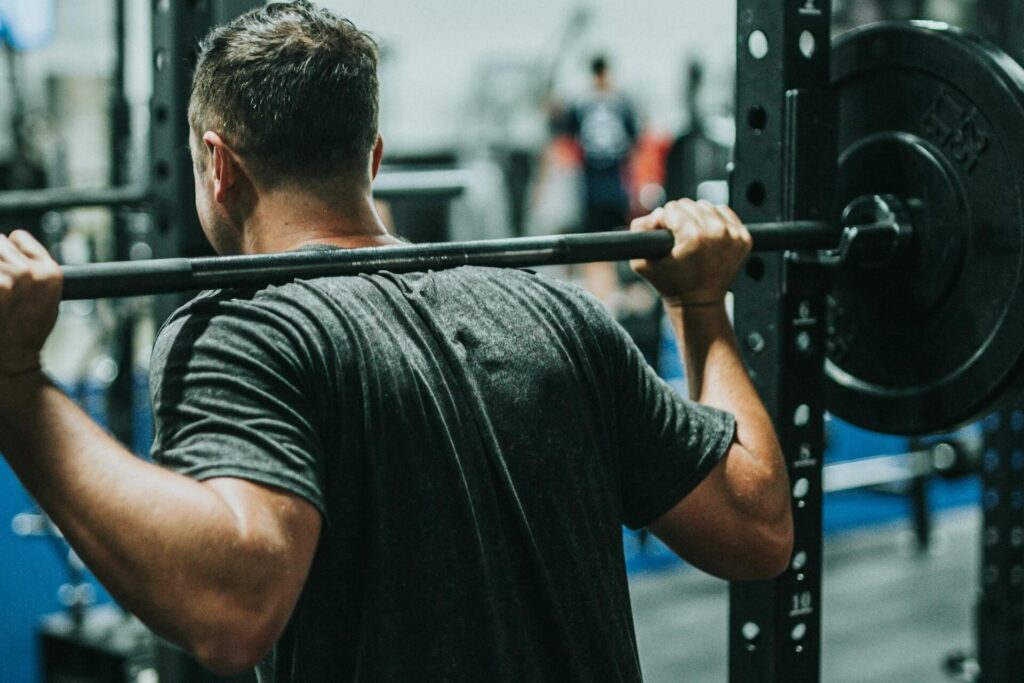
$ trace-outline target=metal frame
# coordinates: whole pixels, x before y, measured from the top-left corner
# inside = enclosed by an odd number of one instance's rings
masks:
[[[989,415],[984,422],[985,448],[981,466],[982,510],[979,599],[975,608],[976,652],[974,661],[968,657],[952,664],[963,676],[991,683],[1008,683],[1019,680],[1024,667],[1024,397],[1017,397],[1012,404]],[[1024,64],[1024,36],[1019,29],[1024,19],[1024,4],[1016,0],[979,0],[975,7],[975,29],[1020,63]]]
[[[821,532],[823,417],[825,406],[825,272],[814,265],[800,265],[782,254],[752,258],[736,285],[735,326],[753,380],[777,426],[792,485],[795,543],[792,564],[782,576],[772,581],[734,583],[730,586],[729,677],[732,682],[771,681],[790,683],[820,680],[822,536]],[[737,133],[731,182],[731,203],[746,221],[813,219],[835,215],[832,193],[835,173],[836,119],[829,77],[830,0],[739,0],[737,40]],[[755,30],[767,39],[767,52],[757,56],[751,48]],[[814,40],[808,57],[800,50]]]
[[[125,208],[145,210],[151,202],[151,189],[145,185],[120,185],[107,187],[81,188],[51,188],[35,190],[18,190],[0,191],[0,216],[28,211],[44,211],[91,207]],[[464,193],[472,180],[471,173],[466,169],[394,170],[384,165],[373,186],[374,198],[383,200],[423,198],[452,199]],[[184,210],[191,212],[191,205]]]
[[[1018,680],[1024,668],[1024,513],[1024,447],[1024,402],[1019,398],[1013,406],[993,413],[985,421],[985,449],[982,464],[982,503],[981,588],[976,610],[977,660],[982,678],[987,683],[1010,683]]]
[[[156,220],[156,237],[153,256],[164,257],[207,255],[211,252],[192,207],[194,203],[193,177],[190,156],[186,146],[189,134],[186,112],[199,40],[213,27],[263,4],[260,0],[152,0],[153,89],[150,140],[151,197]]]

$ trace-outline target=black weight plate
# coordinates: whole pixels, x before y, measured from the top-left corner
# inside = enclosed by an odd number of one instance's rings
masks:
[[[914,216],[914,238],[907,252],[894,263],[878,269],[849,266],[839,269],[830,303],[828,359],[829,411],[864,428],[888,433],[917,434],[947,430],[973,420],[1007,394],[1024,372],[1024,125],[1024,70],[999,50],[968,33],[932,22],[873,24],[839,37],[833,45],[833,79],[839,110],[839,198],[844,204],[863,194],[890,194],[921,202]]]

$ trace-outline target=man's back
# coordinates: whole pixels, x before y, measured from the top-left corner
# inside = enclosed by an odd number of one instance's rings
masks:
[[[324,513],[325,525],[310,575],[285,635],[260,670],[264,680],[638,680],[639,676],[621,547],[621,524],[645,525],[679,501],[723,455],[733,436],[731,417],[682,401],[653,376],[634,347],[594,302],[572,288],[523,271],[462,268],[433,273],[324,279],[251,293],[221,292],[200,298],[169,321],[156,344],[153,395],[158,431],[154,454],[159,461],[201,479],[233,475],[282,488],[308,499]]]

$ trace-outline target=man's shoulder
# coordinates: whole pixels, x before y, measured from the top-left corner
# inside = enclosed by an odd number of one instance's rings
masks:
[[[277,331],[309,328],[307,321],[318,314],[309,310],[314,299],[306,289],[291,284],[262,288],[234,288],[203,291],[174,311],[163,323],[157,333],[154,348],[155,357],[174,344],[192,345],[200,336],[213,336],[225,343],[230,343],[233,335],[237,335],[239,331],[252,331],[256,334],[271,334]]]
[[[521,306],[537,311],[539,315],[557,318],[560,324],[587,330],[593,334],[603,335],[611,332],[617,325],[606,307],[595,297],[578,284],[527,269],[488,268],[475,270],[490,278],[513,296],[508,297],[508,306],[515,307]]]
[[[555,277],[527,268],[471,267],[458,268],[451,271],[453,277],[461,277],[469,280],[490,281],[501,287],[512,290],[531,290],[563,301],[567,304],[589,310],[603,310],[599,301],[581,287],[573,282]]]
[[[157,333],[157,343],[179,335],[187,327],[201,323],[205,326],[218,316],[230,314],[232,310],[237,311],[256,296],[258,289],[216,289],[203,291],[180,306],[165,319]],[[234,306],[225,307],[226,303]]]
[[[301,309],[318,300],[315,286],[310,286],[310,281],[297,280],[289,283],[258,288],[231,288],[208,290],[203,291],[174,311],[164,323],[164,327],[179,325],[182,321],[194,319],[211,320],[220,318],[231,319],[247,319],[254,316],[258,319],[260,313],[276,313],[288,317],[292,316],[291,308]]]

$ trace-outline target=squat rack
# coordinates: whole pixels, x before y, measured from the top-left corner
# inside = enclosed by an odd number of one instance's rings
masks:
[[[822,536],[822,463],[826,380],[824,372],[826,280],[821,269],[788,262],[784,253],[753,256],[735,286],[735,329],[752,378],[776,426],[791,480],[795,543],[791,566],[777,580],[732,583],[730,587],[729,646],[729,680],[734,683],[818,681],[820,676]],[[738,0],[736,78],[736,142],[730,182],[732,205],[748,221],[815,219],[833,214],[837,119],[830,86],[831,0]]]
[[[790,477],[795,544],[790,566],[781,576],[771,581],[733,583],[730,587],[729,646],[729,679],[732,683],[767,682],[775,683],[814,682],[821,680],[822,464],[825,402],[826,298],[830,285],[823,270],[786,259],[784,254],[760,254],[752,257],[735,285],[735,329],[752,378],[776,425]],[[731,205],[748,221],[815,220],[834,212],[838,119],[830,83],[831,0],[737,0],[736,139],[730,182]],[[996,683],[1018,681],[1024,662],[1024,403],[1020,398],[985,419],[986,449],[982,464],[981,588],[976,614],[977,680]],[[991,0],[981,3],[982,29],[1019,59],[1021,45],[994,28],[1012,30],[1019,3]]]

